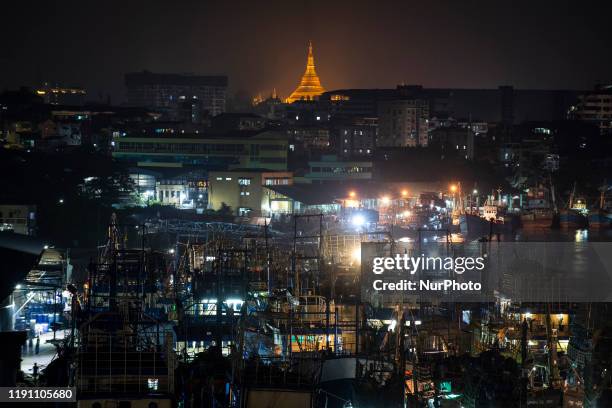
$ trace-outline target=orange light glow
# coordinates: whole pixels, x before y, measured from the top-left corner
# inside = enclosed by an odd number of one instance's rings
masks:
[[[349,193],[349,197],[354,198],[356,196],[356,192],[354,191],[350,191]]]
[[[401,193],[402,197],[407,197],[408,195],[408,191],[404,189]]]
[[[453,184],[453,185],[450,186],[451,193],[452,192],[456,192],[457,190],[457,186]]]

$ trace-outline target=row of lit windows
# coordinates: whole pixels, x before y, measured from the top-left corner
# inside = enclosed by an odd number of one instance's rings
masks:
[[[264,183],[266,185],[289,185],[289,178],[287,177],[283,177],[281,178],[267,178]]]
[[[146,143],[119,141],[118,151],[123,152],[167,152],[171,153],[175,152],[186,153],[202,153],[206,154],[215,153],[231,153],[236,154],[245,153],[244,149],[244,145],[236,144],[221,144],[199,143]],[[258,150],[269,151],[281,151],[286,150],[286,145],[251,145],[251,151],[257,152]]]
[[[357,153],[363,154],[364,153],[364,149],[360,148],[353,148],[352,151],[352,153],[356,154]],[[365,153],[367,154],[371,154],[371,149],[365,149]],[[349,149],[344,149],[343,152],[345,153],[349,153]]]
[[[589,97],[584,98],[585,102],[598,103],[612,103],[612,99],[611,98],[607,98]]]
[[[348,174],[372,172],[372,166],[343,166],[341,167],[311,167],[313,173],[332,173],[336,174],[343,173]]]
[[[352,132],[353,135],[364,135],[364,131],[363,130],[359,130],[353,129]],[[348,129],[344,129],[343,134],[346,135],[350,134],[351,132],[352,131]],[[375,133],[375,130],[370,129],[370,134],[373,133]],[[368,133],[366,130],[366,135],[368,135]]]
[[[193,143],[147,143],[125,142],[119,142],[119,151],[124,152],[151,152],[162,153],[166,152],[171,153],[202,153],[206,154],[213,153],[227,153],[236,154],[244,152],[244,148],[242,145],[234,144],[215,144]]]
[[[164,196],[167,199],[171,197],[172,198],[176,198],[180,197],[180,191],[171,190],[167,190],[161,191],[160,189],[159,194],[159,200],[162,201],[163,201]]]
[[[266,178],[264,182],[265,185],[289,185],[289,177],[280,177],[278,178]],[[238,184],[242,186],[247,186],[252,184],[252,178],[238,177]],[[223,181],[225,178],[225,181],[232,181],[232,177],[219,177],[215,177],[217,181]]]

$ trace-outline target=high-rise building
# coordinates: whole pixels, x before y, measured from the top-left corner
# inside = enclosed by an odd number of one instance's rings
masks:
[[[375,149],[378,130],[378,117],[368,118],[357,117],[346,123],[340,123],[335,126],[335,138],[336,146],[339,156],[344,157],[348,157],[371,156]]]
[[[299,85],[286,100],[287,103],[291,103],[302,100],[307,101],[315,99],[325,91],[315,70],[315,68],[312,43],[309,43],[307,63],[306,70]]]
[[[612,133],[612,85],[606,86],[599,86],[593,91],[579,96],[579,101],[576,107],[572,108],[572,113],[577,119],[594,124],[598,126],[601,134],[607,134]]]
[[[379,112],[378,133],[376,144],[381,147],[405,147],[426,146],[428,142],[429,101],[422,99],[394,99],[379,102],[378,108]]]
[[[178,115],[179,108],[186,100],[195,99],[200,100],[200,105],[203,110],[212,116],[225,112],[228,81],[227,76],[209,76],[178,74],[163,74],[145,71],[137,73],[129,73],[125,75],[125,82],[127,89],[128,104],[133,106],[162,109]]]

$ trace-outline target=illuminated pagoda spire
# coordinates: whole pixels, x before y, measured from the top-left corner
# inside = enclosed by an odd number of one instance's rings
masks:
[[[311,41],[309,43],[308,56],[306,70],[299,85],[291,95],[286,100],[287,103],[291,103],[295,101],[304,100],[312,100],[322,94],[325,90],[321,85],[320,80],[315,70],[314,60]]]

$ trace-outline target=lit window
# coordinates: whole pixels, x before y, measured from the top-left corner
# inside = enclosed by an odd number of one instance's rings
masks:
[[[222,181],[224,179],[221,177],[216,177],[217,182],[218,181]]]
[[[251,183],[251,179],[249,178],[239,178],[238,181],[239,185],[244,185],[244,186],[252,184]]]
[[[230,177],[226,177],[225,179],[226,181],[230,181],[233,179]]]
[[[157,378],[148,378],[147,382],[148,388],[149,390],[154,391],[158,391],[159,381]]]

